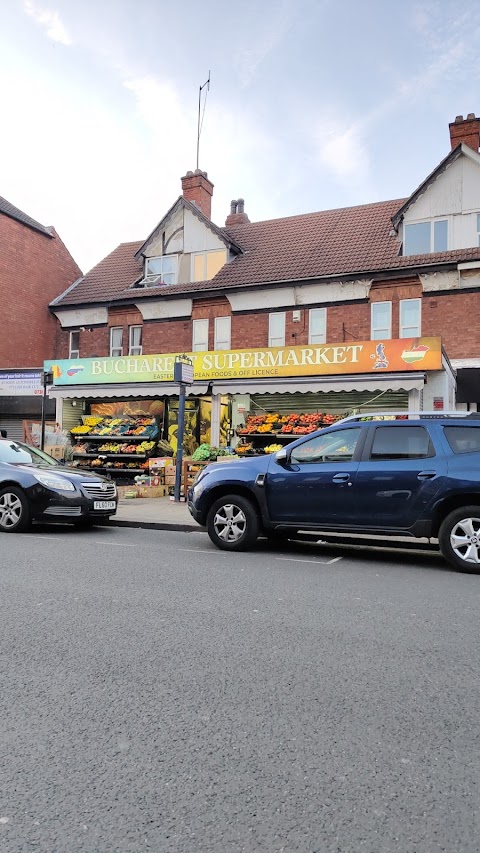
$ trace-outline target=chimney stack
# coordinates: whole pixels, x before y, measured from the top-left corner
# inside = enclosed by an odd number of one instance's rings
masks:
[[[480,118],[477,118],[474,113],[469,113],[465,120],[461,114],[455,118],[455,121],[449,124],[451,144],[452,149],[456,148],[460,143],[464,143],[478,153],[480,146]]]
[[[214,186],[208,178],[207,173],[198,169],[194,171],[189,171],[181,178],[183,197],[197,206],[208,219],[211,219],[211,200]]]
[[[247,224],[251,222],[244,210],[244,199],[232,200],[230,206],[230,213],[227,217],[225,223],[226,227],[241,224]]]

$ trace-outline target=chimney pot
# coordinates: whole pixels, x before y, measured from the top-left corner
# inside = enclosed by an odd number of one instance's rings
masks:
[[[226,219],[225,223],[226,227],[231,226],[250,223],[248,216],[244,210],[244,199],[240,198],[240,199],[231,201],[230,206],[230,212]]]
[[[463,122],[463,115],[457,115],[455,119],[455,123],[459,123]]]
[[[475,118],[475,114],[473,113],[468,113],[467,116],[467,120],[474,120]]]
[[[244,212],[244,200],[243,198],[239,198],[237,202],[237,213],[239,214],[243,214]]]
[[[236,200],[232,200],[230,204],[230,214],[232,215],[236,214],[237,210],[237,202]]]

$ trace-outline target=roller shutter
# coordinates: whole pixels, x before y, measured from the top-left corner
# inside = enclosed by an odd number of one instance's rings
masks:
[[[370,391],[348,392],[304,393],[251,395],[251,411],[260,410],[286,414],[296,412],[323,412],[335,414],[350,414],[354,410],[358,409],[366,411],[391,411],[408,409],[408,391],[396,391],[387,390],[375,393]]]

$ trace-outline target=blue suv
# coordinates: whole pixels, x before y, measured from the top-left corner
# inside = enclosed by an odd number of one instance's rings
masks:
[[[275,454],[210,464],[198,474],[188,494],[188,507],[195,520],[206,527],[212,542],[221,549],[235,551],[249,549],[260,534],[270,539],[293,538],[301,531],[438,538],[441,553],[455,568],[463,572],[480,573],[480,413],[407,413],[403,412],[353,416],[295,441]]]

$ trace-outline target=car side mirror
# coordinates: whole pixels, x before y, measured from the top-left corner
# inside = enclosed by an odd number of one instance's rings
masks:
[[[280,465],[284,466],[288,463],[289,459],[289,455],[288,450],[284,448],[280,450],[275,454],[275,461]]]

